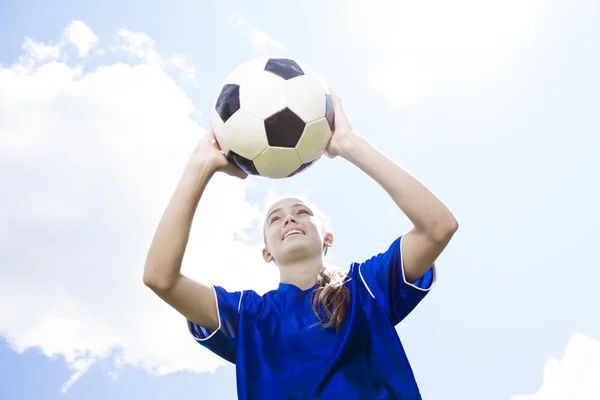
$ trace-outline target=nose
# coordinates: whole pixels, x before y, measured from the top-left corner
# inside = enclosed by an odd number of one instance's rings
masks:
[[[295,219],[293,215],[287,215],[284,220],[284,224],[283,222],[284,227],[288,225],[288,223],[292,222],[296,224],[297,224],[297,220]]]

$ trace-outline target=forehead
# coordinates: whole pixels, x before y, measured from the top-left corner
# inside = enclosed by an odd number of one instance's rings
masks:
[[[291,197],[289,198],[285,198],[278,201],[273,204],[269,209],[267,213],[267,215],[271,213],[273,210],[280,209],[288,209],[295,206],[300,205],[304,206],[305,207],[310,208],[305,202],[300,199]]]

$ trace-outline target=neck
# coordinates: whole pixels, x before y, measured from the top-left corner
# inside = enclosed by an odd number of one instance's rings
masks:
[[[292,284],[303,290],[309,289],[317,283],[317,276],[323,265],[322,259],[318,259],[314,260],[301,260],[289,263],[279,264],[280,278],[280,283]]]

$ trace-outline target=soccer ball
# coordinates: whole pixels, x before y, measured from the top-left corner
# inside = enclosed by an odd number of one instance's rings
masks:
[[[213,127],[217,141],[225,155],[235,164],[248,174],[275,179],[290,177],[308,168],[321,158],[332,134],[333,128],[333,113],[330,93],[324,81],[306,66],[292,59],[262,57],[242,63],[226,77],[218,93],[212,117]]]

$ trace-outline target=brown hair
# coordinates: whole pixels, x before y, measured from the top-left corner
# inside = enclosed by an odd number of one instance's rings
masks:
[[[332,267],[325,267],[320,270],[317,278],[319,286],[312,294],[312,305],[313,311],[318,319],[320,324],[324,329],[334,327],[336,331],[340,328],[347,314],[347,308],[349,303],[350,295],[349,289],[345,285],[347,274],[343,269]]]

